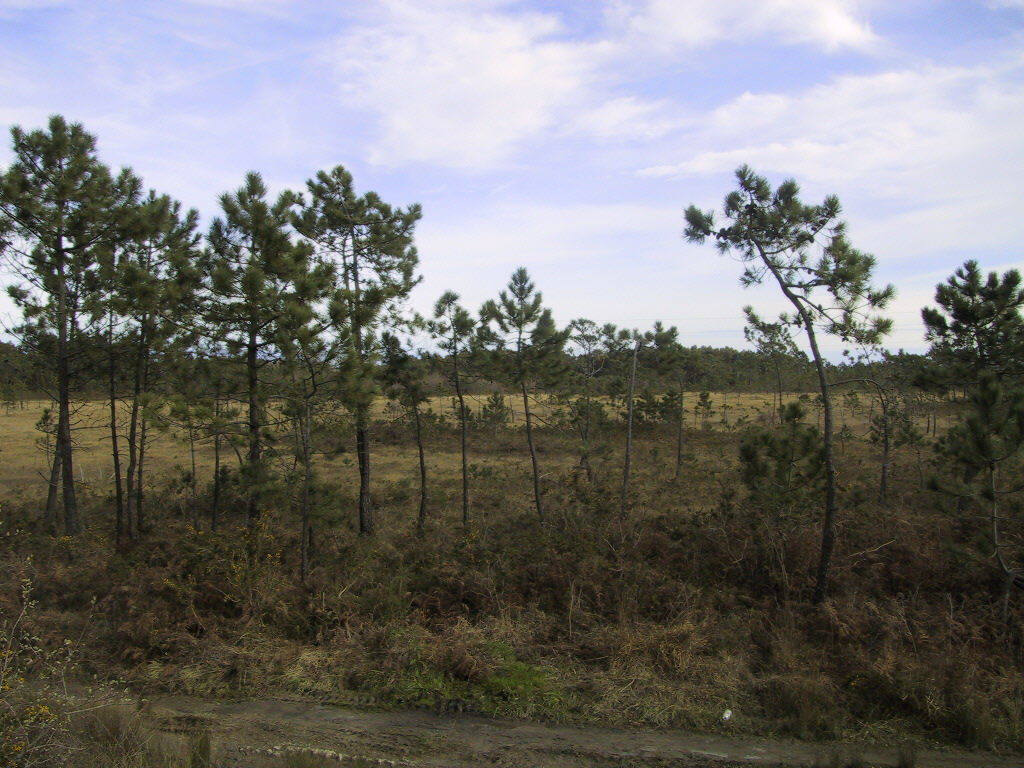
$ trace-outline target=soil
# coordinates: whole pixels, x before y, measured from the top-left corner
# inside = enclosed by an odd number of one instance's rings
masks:
[[[217,768],[260,768],[285,765],[289,756],[305,758],[291,763],[312,766],[386,766],[390,768],[619,768],[732,768],[740,766],[900,766],[900,748],[850,744],[817,744],[671,731],[633,730],[506,721],[462,714],[446,715],[423,711],[399,712],[368,711],[304,702],[273,700],[218,702],[185,697],[160,697],[145,705],[163,731],[181,734],[209,733]],[[977,753],[925,751],[915,753],[916,768],[1021,768],[1024,758]]]

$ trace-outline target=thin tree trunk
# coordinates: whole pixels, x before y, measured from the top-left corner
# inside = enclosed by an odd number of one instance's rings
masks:
[[[247,497],[247,528],[252,546],[251,536],[254,532],[255,524],[260,512],[260,495],[262,479],[261,461],[260,418],[259,386],[256,331],[252,326],[249,331],[246,357],[248,414],[247,414],[248,448],[247,459],[250,484]]]
[[[520,378],[522,399],[524,406],[524,415],[528,446],[532,465],[532,473],[535,507],[539,518],[543,519],[544,515],[541,492],[539,466],[533,437],[531,412],[525,378]]]
[[[50,532],[55,533],[57,528],[57,510],[59,498],[59,488],[62,460],[61,453],[62,449],[60,436],[55,434],[54,452],[52,457],[46,505],[44,515],[44,522],[46,527]]]
[[[769,257],[762,251],[760,255],[763,263],[772,273],[786,298],[793,304],[806,330],[821,393],[822,431],[826,486],[824,517],[822,531],[822,540],[814,590],[811,603],[818,604],[823,601],[827,591],[828,577],[836,536],[837,494],[837,479],[834,458],[833,418],[830,391],[823,359],[818,345],[812,317],[789,287]]]
[[[883,401],[882,405],[883,413],[883,426],[882,439],[883,453],[879,489],[879,501],[884,504],[887,500],[891,448],[890,421],[889,405]]]
[[[62,447],[61,454],[65,533],[70,536],[77,534],[81,528],[78,512],[77,498],[74,482],[73,447],[71,436],[70,395],[70,371],[68,334],[70,321],[67,292],[64,275],[62,237],[58,236],[58,279],[59,283],[58,300],[58,346],[57,353],[58,407],[59,411],[58,426]]]
[[[631,365],[631,371],[628,388],[627,401],[627,420],[626,443],[623,471],[623,477],[620,496],[620,517],[625,518],[627,513],[628,494],[631,470],[633,421],[634,407],[634,396],[638,354],[641,342],[637,341],[634,347]]]
[[[197,529],[199,528],[199,516],[197,500],[197,476],[195,440],[194,428],[190,416],[188,427],[188,436],[191,470],[189,488],[190,500],[189,498],[190,510],[190,514]]]
[[[999,522],[999,516],[997,486],[997,468],[995,462],[988,462],[988,474],[990,501],[990,518],[994,552],[997,562],[1004,574],[1008,575],[1012,573],[1005,560],[1002,553],[1002,543]]]
[[[676,455],[674,477],[675,481],[680,478],[683,461],[684,447],[684,432],[685,410],[684,391],[681,379],[678,384],[679,408],[676,439]]]
[[[827,592],[828,578],[836,535],[837,496],[837,478],[834,460],[833,439],[833,416],[830,392],[823,359],[819,350],[813,324],[804,312],[805,324],[819,382],[822,404],[823,446],[826,480],[826,494],[821,547],[812,602],[816,604],[821,603]]]
[[[778,403],[772,416],[772,426],[774,427],[777,419],[781,417],[781,412],[783,405],[783,393],[781,373],[781,369],[777,360],[775,364]]]
[[[124,536],[124,493],[121,469],[121,459],[119,449],[116,386],[116,360],[113,347],[113,319],[111,314],[108,320],[108,388],[110,419],[111,448],[113,464],[115,491],[115,540],[118,547],[122,547]]]
[[[1004,587],[1002,617],[1005,624],[1009,618],[1010,593],[1017,576],[1004,559],[1002,552],[1002,543],[999,522],[1000,518],[998,504],[997,481],[997,464],[990,461],[988,465],[991,525],[994,554],[998,564],[1004,575]]]
[[[585,410],[581,430],[581,445],[580,466],[585,473],[588,484],[593,485],[594,480],[592,467],[590,459],[591,449],[592,412],[593,410],[592,401],[588,392],[584,399],[584,406]]]
[[[144,505],[145,500],[144,483],[144,473],[147,438],[147,420],[144,410],[140,415],[138,461],[136,476],[136,506],[137,532],[141,535],[148,531],[148,524],[146,520]]]
[[[221,439],[219,418],[220,414],[220,382],[218,377],[215,394],[214,409],[215,432],[214,437],[214,459],[212,501],[210,526],[212,531],[216,531],[218,526],[221,489]]]
[[[460,412],[461,473],[462,477],[462,521],[464,525],[468,525],[469,515],[469,486],[467,444],[467,415],[461,383],[457,349],[453,348],[454,381]],[[453,344],[458,343],[453,337]]]
[[[311,491],[313,479],[313,472],[311,455],[310,419],[308,399],[303,402],[303,412],[300,425],[302,461],[303,467],[303,483],[301,501],[300,577],[300,581],[305,584],[307,580],[310,566],[311,512]]]
[[[418,452],[420,480],[420,500],[417,521],[417,532],[422,535],[424,528],[427,514],[428,502],[427,473],[420,415],[418,404],[412,402],[411,409],[414,420],[415,434]]]
[[[370,495],[370,459],[367,406],[359,404],[356,414],[356,443],[359,477],[359,499],[358,503],[359,525],[359,532],[363,535],[372,535],[375,529],[372,502]]]
[[[128,434],[128,465],[125,476],[127,497],[126,518],[126,534],[129,539],[133,539],[140,532],[138,515],[140,487],[138,475],[139,461],[139,422],[141,409],[140,400],[142,394],[145,364],[148,357],[147,334],[146,330],[148,319],[144,314],[140,320],[138,347],[136,353]]]
[[[373,535],[375,528],[372,501],[370,493],[371,482],[371,473],[368,423],[369,419],[369,405],[360,403],[356,410],[356,446],[359,477],[358,520],[360,535]],[[362,308],[361,299],[360,268],[358,250],[353,246],[350,269],[344,271],[346,287],[348,287],[350,271],[351,276],[352,296],[351,302],[352,316],[351,324],[357,362],[362,366],[366,364],[361,321],[358,316]]]

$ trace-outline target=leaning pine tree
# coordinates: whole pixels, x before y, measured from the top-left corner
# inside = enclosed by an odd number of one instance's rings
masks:
[[[833,446],[834,438],[833,412],[826,362],[819,347],[818,332],[863,345],[874,345],[891,329],[891,321],[872,313],[886,306],[896,292],[891,285],[877,290],[871,284],[875,258],[854,248],[847,239],[838,198],[830,196],[820,205],[807,205],[800,200],[798,183],[787,179],[774,190],[766,179],[743,165],[736,173],[739,188],[727,195],[723,207],[725,226],[717,227],[714,214],[691,205],[686,211],[685,239],[698,244],[712,238],[721,252],[735,253],[745,265],[740,284],[748,288],[772,278],[795,311],[785,321],[805,332],[817,374],[823,412],[823,449],[825,469],[825,498],[821,549],[812,600],[815,604],[824,600],[836,535],[837,483]]]

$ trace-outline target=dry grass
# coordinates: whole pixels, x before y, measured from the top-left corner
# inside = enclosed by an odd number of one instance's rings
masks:
[[[490,714],[834,738],[937,741],[1024,747],[1024,689],[1019,630],[1002,623],[999,590],[985,562],[972,555],[973,528],[960,529],[935,497],[922,490],[916,454],[896,451],[891,504],[874,502],[877,450],[859,439],[841,451],[842,527],[831,601],[821,610],[806,606],[819,533],[816,509],[800,509],[779,520],[751,507],[736,485],[736,432],[688,430],[685,473],[673,482],[674,434],[671,425],[639,429],[631,517],[618,521],[616,492],[621,470],[621,434],[609,435],[609,451],[596,459],[594,487],[573,476],[576,443],[565,430],[542,429],[539,438],[549,519],[541,526],[531,509],[527,461],[520,432],[478,429],[472,433],[473,517],[468,531],[459,526],[457,438],[452,429],[434,429],[428,437],[433,500],[426,535],[415,537],[415,454],[402,427],[377,425],[374,455],[374,492],[381,534],[369,541],[353,532],[355,469],[346,453],[320,468],[330,489],[319,505],[313,574],[305,587],[296,582],[296,523],[285,488],[274,499],[258,531],[256,562],[247,560],[240,515],[226,510],[222,532],[197,530],[177,511],[173,491],[157,482],[151,497],[156,534],[115,555],[110,544],[110,504],[101,492],[84,496],[90,531],[74,542],[32,532],[32,505],[5,504],[9,547],[0,559],[0,614],[11,607],[11,586],[31,574],[41,608],[34,631],[51,642],[87,627],[88,670],[146,688],[208,696],[293,694],[362,706],[470,707]],[[172,465],[180,447],[169,441],[160,460]],[[30,422],[15,413],[0,423]],[[92,624],[84,618],[96,598]]]
[[[44,435],[35,426],[44,409],[51,405],[48,401],[30,400],[13,409],[0,411],[0,483],[6,490],[5,496],[36,499],[40,488],[45,487],[48,472]],[[108,405],[100,401],[78,403],[76,414],[76,472],[82,485],[97,492],[105,492],[112,480],[111,467]],[[773,395],[766,393],[710,393],[714,413],[706,423],[691,411],[699,393],[689,392],[684,396],[688,407],[687,428],[705,427],[717,431],[724,431],[723,417],[731,424],[744,420],[753,423],[764,420],[772,407]],[[166,478],[189,461],[187,445],[173,434],[150,429],[151,441],[147,448],[150,470],[158,481]],[[379,445],[375,446],[375,470],[384,481],[391,481],[413,478],[414,447],[410,445]],[[432,446],[431,459],[441,473],[458,471],[458,455],[449,441]],[[198,445],[197,464],[201,476],[212,472],[214,458],[211,444]],[[342,474],[353,458],[343,455],[321,461],[326,474]],[[523,410],[521,398],[506,395],[513,427],[523,425]],[[433,397],[427,407],[452,419],[452,400],[447,397]],[[848,414],[839,408],[840,424],[848,423],[855,429],[864,431],[867,416]],[[556,405],[542,399],[536,405],[536,413],[541,422],[550,416]],[[470,410],[477,414],[482,408],[487,396],[469,395],[466,400]],[[378,418],[385,415],[387,403],[381,400],[374,409]],[[521,460],[517,451],[502,458],[503,463]],[[786,399],[796,399],[797,393],[786,393]]]

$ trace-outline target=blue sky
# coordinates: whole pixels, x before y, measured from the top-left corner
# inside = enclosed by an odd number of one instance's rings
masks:
[[[748,302],[769,313],[783,307],[772,288],[742,290],[737,262],[681,241],[681,211],[690,202],[712,207],[732,186],[732,170],[744,161],[776,180],[795,175],[809,199],[835,192],[843,202],[854,244],[877,255],[879,279],[898,285],[891,346],[922,349],[919,307],[931,299],[933,286],[967,257],[989,268],[1024,267],[1024,0],[577,0],[518,2],[507,0],[167,0],[153,1],[0,0],[0,125],[38,126],[54,111],[83,123],[99,137],[101,154],[112,165],[130,165],[153,187],[213,216],[218,193],[238,186],[247,169],[261,170],[273,188],[297,187],[318,169],[345,164],[361,189],[375,189],[394,204],[420,202],[425,212],[418,236],[424,279],[411,304],[424,312],[444,289],[456,289],[472,309],[497,292],[516,265],[527,265],[561,323],[578,316],[643,328],[657,319],[679,326],[684,343],[743,345],[741,307]]]

